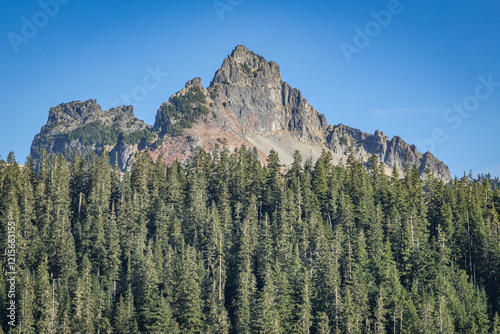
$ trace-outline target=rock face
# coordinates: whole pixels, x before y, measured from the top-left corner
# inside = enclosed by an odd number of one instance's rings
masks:
[[[40,133],[35,136],[32,144],[30,153],[36,164],[39,160],[44,149],[48,153],[49,158],[55,154],[60,154],[70,161],[74,153],[78,153],[89,160],[94,152],[99,154],[102,149],[107,150],[114,161],[115,155],[121,168],[128,168],[133,162],[133,154],[142,148],[147,146],[156,136],[149,125],[138,119],[134,115],[132,106],[123,106],[106,110],[102,110],[101,106],[97,104],[96,100],[88,100],[84,102],[78,101],[64,103],[50,109],[47,124],[42,127]]]
[[[389,169],[395,166],[401,176],[407,158],[410,165],[416,164],[421,174],[425,172],[426,165],[431,168],[435,176],[446,181],[451,181],[449,170],[447,166],[436,158],[429,152],[423,154],[417,151],[415,145],[410,145],[403,141],[400,137],[396,136],[390,139],[378,130],[372,135],[350,127],[341,124],[336,126],[329,126],[326,131],[327,146],[336,154],[345,155],[347,154],[348,147],[352,147],[356,157],[365,161],[374,153]]]
[[[260,56],[239,44],[216,72],[208,88],[204,89],[200,78],[195,78],[187,82],[184,88],[170,97],[158,110],[153,128],[134,118],[132,107],[121,107],[103,111],[94,100],[64,104],[50,110],[48,122],[33,142],[32,154],[42,146],[51,152],[60,152],[65,146],[77,151],[81,149],[82,140],[73,141],[74,136],[68,135],[61,140],[59,135],[77,131],[97,122],[122,134],[119,139],[82,146],[91,151],[103,147],[118,155],[121,168],[128,168],[133,161],[132,154],[138,150],[148,148],[154,158],[161,156],[169,163],[177,160],[184,162],[200,149],[208,151],[224,146],[230,150],[243,145],[255,150],[264,163],[271,148],[275,150],[284,164],[291,164],[296,149],[305,157],[319,158],[323,150],[330,151],[335,162],[346,161],[350,146],[356,158],[366,163],[373,153],[385,164],[388,175],[394,166],[401,174],[406,158],[411,165],[416,164],[422,174],[428,165],[436,177],[445,181],[451,180],[448,167],[429,153],[422,154],[412,145],[407,144],[399,137],[389,138],[378,130],[372,135],[344,125],[329,125],[324,116],[315,110],[302,95],[301,92],[282,80],[279,65]],[[139,143],[122,140],[129,137],[140,138]],[[53,139],[49,145],[41,137]]]
[[[251,52],[245,47],[240,45],[233,51],[231,56],[223,61],[221,68],[217,71],[209,89],[216,89],[218,98],[215,102],[226,100],[230,109],[235,113],[240,124],[246,133],[253,133],[270,134],[283,130],[292,131],[302,135],[318,134],[324,130],[327,124],[323,115],[317,113],[302,96],[299,90],[290,87],[288,83],[282,82],[279,65],[273,62],[268,62],[262,57]]]

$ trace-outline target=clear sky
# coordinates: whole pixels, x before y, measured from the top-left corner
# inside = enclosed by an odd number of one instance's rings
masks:
[[[24,162],[34,136],[47,121],[49,108],[64,102],[94,99],[105,109],[127,102],[123,95],[131,95],[137,117],[152,125],[158,107],[193,77],[200,76],[206,88],[226,56],[239,44],[244,44],[251,50],[280,65],[283,79],[300,90],[314,108],[325,115],[329,124],[345,124],[373,134],[377,128],[390,137],[398,135],[424,152],[428,150],[449,165],[453,176],[466,172],[500,174],[500,4],[498,0],[482,1],[391,0],[333,1],[190,0],[178,1],[161,0],[137,1],[30,0],[16,1],[1,0],[0,67],[0,89],[2,109],[0,113],[0,155],[3,159],[13,150],[19,162]],[[156,72],[156,81],[143,82],[150,72]]]

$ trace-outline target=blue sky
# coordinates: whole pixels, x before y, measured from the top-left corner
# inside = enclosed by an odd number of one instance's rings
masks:
[[[105,109],[123,101],[123,95],[134,95],[135,115],[152,125],[158,107],[193,77],[200,76],[206,88],[226,56],[239,44],[244,44],[251,50],[280,65],[283,79],[301,91],[315,109],[324,114],[330,124],[342,123],[372,133],[378,128],[390,137],[397,135],[424,151],[429,150],[451,167],[452,175],[460,175],[464,172],[500,174],[500,146],[498,142],[500,119],[500,1],[433,1],[427,0],[355,1],[263,1],[257,0],[141,1],[91,1],[73,0],[11,1],[1,0],[0,68],[0,87],[2,106],[0,117],[0,155],[3,159],[12,150],[19,161],[24,162],[34,136],[47,121],[49,108],[68,101],[94,99]],[[160,71],[156,84],[145,89],[143,79],[152,71]]]

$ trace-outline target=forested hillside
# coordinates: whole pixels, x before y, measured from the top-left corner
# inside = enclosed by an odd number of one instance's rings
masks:
[[[242,147],[233,153],[220,149],[208,154],[201,150],[190,163],[166,166],[160,158],[154,163],[146,151],[136,154],[132,172],[122,173],[117,165],[111,166],[106,151],[87,162],[76,155],[70,163],[60,156],[49,168],[46,155],[42,155],[39,168],[36,172],[30,159],[21,168],[11,154],[6,161],[0,161],[0,241],[2,267],[6,273],[8,224],[14,222],[16,227],[16,328],[7,323],[8,284],[5,275],[0,275],[0,317],[4,332],[19,333],[387,333],[500,333],[500,239],[499,233],[500,193],[486,181],[479,183],[466,176],[447,185],[428,174],[423,183],[417,169],[407,164],[403,175],[387,176],[374,156],[368,170],[351,155],[344,165],[333,165],[331,156],[325,152],[315,163],[296,154],[293,164],[284,168],[273,150],[264,168],[252,150]]]

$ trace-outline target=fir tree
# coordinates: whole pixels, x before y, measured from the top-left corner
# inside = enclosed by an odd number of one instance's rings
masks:
[[[88,258],[84,255],[82,266],[81,273],[77,281],[73,301],[73,320],[74,328],[78,334],[87,334],[94,333],[95,329],[95,304],[94,295],[92,289],[93,284],[91,271],[92,267]]]
[[[205,316],[202,311],[201,288],[200,284],[202,280],[200,276],[198,264],[198,258],[196,250],[190,246],[187,246],[186,250],[181,252],[178,270],[178,284],[175,292],[176,298],[175,302],[176,310],[176,318],[182,332],[200,333],[204,333],[204,320]]]
[[[127,333],[134,334],[138,333],[138,328],[135,309],[134,304],[133,295],[131,289],[129,288],[126,294],[126,298],[121,294],[116,306],[114,324],[115,324],[114,328],[117,333]]]

